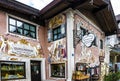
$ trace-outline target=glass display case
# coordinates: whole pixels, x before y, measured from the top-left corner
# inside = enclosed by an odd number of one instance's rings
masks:
[[[0,67],[1,75],[1,80],[5,80],[16,79],[22,79],[26,78],[25,67],[25,62],[11,61],[0,61],[0,63],[1,69]]]
[[[54,64],[51,64],[51,77],[66,78],[65,77],[65,63],[58,63]]]

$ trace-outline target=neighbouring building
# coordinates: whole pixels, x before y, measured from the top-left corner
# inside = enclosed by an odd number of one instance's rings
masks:
[[[105,73],[105,64],[104,60],[106,57],[105,37],[113,34],[117,31],[117,27],[114,15],[109,0],[94,0],[96,1],[90,0],[55,0],[53,1],[40,11],[16,1],[10,0],[1,0],[0,3],[0,64],[1,68],[0,79],[4,81],[4,80],[25,81],[42,81],[46,80],[55,81],[62,81],[83,80],[87,79],[91,81],[96,78],[102,80]]]
[[[117,15],[116,18],[117,26],[118,24],[117,34],[111,35],[106,37],[106,46],[108,50],[107,49],[108,53],[106,54],[108,58],[107,60],[106,58],[108,65],[109,63],[109,72],[113,71],[114,72],[118,72],[120,69],[120,59],[119,61],[120,57],[120,15]]]

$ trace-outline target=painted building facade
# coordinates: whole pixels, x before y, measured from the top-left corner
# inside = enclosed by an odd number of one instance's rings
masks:
[[[0,7],[3,7],[0,12],[0,53],[1,75],[0,79],[2,80],[19,81],[42,81],[47,80],[47,81],[51,80],[56,81],[69,81],[76,80],[87,79],[90,81],[96,77],[93,75],[97,75],[98,80],[99,79],[103,78],[105,71],[104,65],[105,51],[105,36],[109,34],[112,34],[110,33],[116,29],[112,28],[109,24],[110,21],[113,21],[113,26],[116,26],[115,25],[115,21],[114,23],[113,15],[111,16],[112,11],[108,12],[106,4],[108,5],[109,4],[101,0],[99,6],[99,8],[93,5],[94,4],[98,4],[99,2],[99,1],[95,0],[97,1],[90,3],[88,3],[92,1],[70,1],[56,0],[51,3],[43,9],[40,12],[30,7],[24,5],[15,1],[8,1],[10,5],[11,6],[7,7],[9,11],[6,10],[5,3],[7,3],[7,0],[0,2],[1,6]],[[105,18],[101,19],[104,15],[108,17],[108,14],[110,15],[110,19]],[[21,9],[20,9],[16,6],[13,4],[19,5]],[[89,7],[88,11],[84,8]],[[106,7],[100,7],[104,5]],[[107,14],[104,14],[104,12],[107,13]]]
[[[29,21],[20,17],[13,15],[10,14],[3,11],[0,11],[0,30],[1,28],[0,35],[0,63],[1,67],[0,80],[3,81],[1,80],[19,81],[34,81],[35,76],[35,73],[42,77],[35,78],[38,79],[40,81],[44,79],[45,79],[45,59],[44,56],[42,45],[44,42],[41,45],[38,36],[41,35],[43,34],[39,32],[43,31],[41,30],[43,29],[39,27],[41,26],[37,24]],[[24,36],[22,33],[22,31],[25,31],[25,30],[21,28],[26,27],[33,27],[32,31],[36,33],[36,35],[33,34],[33,36],[28,35],[29,36]],[[27,34],[27,30],[26,29],[26,34]],[[34,38],[35,36],[36,38],[36,39]],[[29,28],[28,31],[29,33]],[[44,74],[44,75],[40,75],[43,74]],[[36,71],[35,69],[36,67]],[[34,77],[31,77],[32,76]]]
[[[49,54],[48,55],[48,62],[50,67],[47,69],[51,70],[46,72],[51,72],[46,74],[49,74],[48,77],[52,76],[54,80],[56,76],[61,81],[61,78],[66,79],[66,74],[68,77],[68,79],[71,79],[72,75],[76,69],[75,70],[77,62],[78,63],[82,63],[88,65],[85,67],[89,68],[93,68],[92,69],[91,73],[94,74],[94,70],[96,69],[98,74],[100,74],[101,73],[100,68],[100,59],[99,61],[100,56],[104,56],[104,38],[105,36],[103,32],[93,23],[88,19],[81,13],[76,10],[69,9],[67,13],[65,12],[63,12],[63,14],[58,15],[49,20],[48,29],[48,41],[51,41],[47,44],[51,46],[48,47]],[[64,64],[64,77],[61,77],[60,74],[57,75],[53,74],[50,73],[54,73],[50,71],[58,70],[56,69],[53,70],[53,67],[55,67],[55,65],[62,65],[60,64]],[[63,33],[63,37],[61,37],[59,38],[59,31],[61,32],[60,33]],[[79,34],[78,35],[79,39],[76,38],[77,33]],[[59,27],[62,29],[57,31],[55,30],[58,29],[59,29]],[[78,32],[77,31],[76,33],[76,28],[78,28]],[[54,28],[51,28],[51,24],[52,26]],[[49,38],[52,37],[54,38]],[[61,20],[62,18],[62,22]],[[86,34],[86,38],[85,36]],[[65,14],[67,15],[64,15]],[[55,26],[57,27],[54,27]],[[53,32],[50,32],[51,31]],[[50,35],[52,36],[49,36]]]

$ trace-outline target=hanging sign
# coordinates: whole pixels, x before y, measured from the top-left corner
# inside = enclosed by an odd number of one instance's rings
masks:
[[[104,62],[104,56],[99,56],[99,60],[100,62]]]
[[[85,45],[85,46],[90,47],[92,44],[95,38],[95,35],[93,34],[88,34],[83,36],[82,41]]]

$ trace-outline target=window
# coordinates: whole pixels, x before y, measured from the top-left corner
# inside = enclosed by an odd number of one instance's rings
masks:
[[[100,49],[103,49],[103,40],[100,40]]]
[[[81,40],[82,38],[86,33],[87,30],[81,27]]]
[[[18,79],[25,79],[26,78],[25,67],[25,62],[11,61],[0,61],[0,63],[1,69],[0,67],[1,73],[1,79],[7,81],[5,80]]]
[[[56,64],[51,64],[51,77],[66,78],[65,77],[65,63],[60,63]]]
[[[9,17],[8,24],[9,29],[8,27],[9,31],[10,32],[16,34],[17,34],[25,36],[30,37],[35,39],[36,37],[36,26],[33,25],[22,21],[11,17]]]
[[[49,42],[57,40],[62,38],[65,37],[66,32],[65,28],[65,24],[63,24],[53,29],[49,29],[48,32],[48,40]]]
[[[95,36],[93,43],[94,46],[97,46],[97,37]]]
[[[53,30],[53,40],[56,40],[61,38],[61,30],[60,26],[54,29]]]

